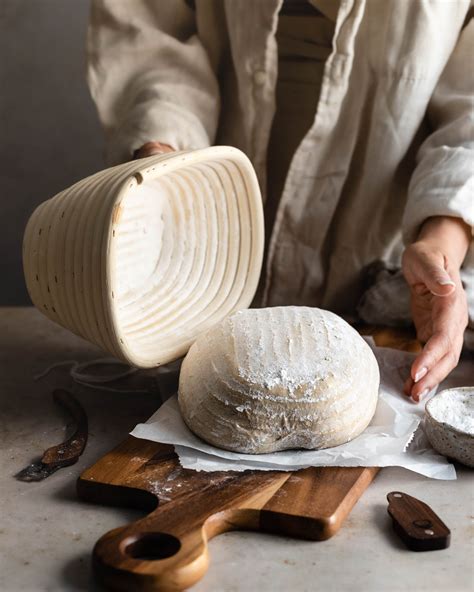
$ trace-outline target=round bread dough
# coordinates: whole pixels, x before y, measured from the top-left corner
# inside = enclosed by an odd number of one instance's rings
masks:
[[[289,306],[239,311],[214,326],[195,341],[182,364],[179,385],[179,405],[185,422],[195,434],[214,446],[233,451],[252,454],[266,453],[295,448],[320,449],[336,446],[354,439],[366,428],[374,414],[378,396],[379,380],[378,364],[370,347],[352,327],[336,314],[316,308]]]

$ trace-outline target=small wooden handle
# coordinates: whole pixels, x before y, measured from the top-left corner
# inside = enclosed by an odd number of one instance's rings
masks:
[[[405,493],[396,491],[388,494],[387,498],[389,502],[388,513],[392,517],[394,530],[411,550],[418,551],[424,551],[444,549],[450,546],[450,530],[427,504]]]

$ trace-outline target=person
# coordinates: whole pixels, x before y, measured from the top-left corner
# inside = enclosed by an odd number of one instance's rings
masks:
[[[236,145],[250,157],[259,178],[265,207],[267,245],[259,298],[259,305],[310,305],[329,309],[349,319],[381,324],[404,324],[413,321],[424,348],[414,361],[404,391],[417,402],[446,377],[459,360],[467,325],[474,329],[473,152],[474,25],[470,0],[254,0],[93,0],[87,46],[89,86],[105,131],[109,165],[172,150],[197,149],[216,144]]]

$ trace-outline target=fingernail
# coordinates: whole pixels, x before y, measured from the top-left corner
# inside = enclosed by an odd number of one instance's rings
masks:
[[[436,282],[440,285],[450,285],[455,286],[455,283],[451,280],[439,280]]]
[[[414,382],[416,383],[420,381],[427,373],[428,371],[427,367],[422,367],[415,375]]]
[[[418,400],[420,401],[429,394],[430,390],[429,388],[425,388],[419,395],[419,399]]]

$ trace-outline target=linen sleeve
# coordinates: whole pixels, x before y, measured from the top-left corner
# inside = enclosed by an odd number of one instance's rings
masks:
[[[208,56],[197,34],[195,14],[184,0],[162,1],[144,0],[92,0],[87,42],[87,79],[106,137],[106,162],[111,165],[131,159],[133,151],[148,141],[159,141],[170,145],[177,150],[207,147],[214,142],[219,113],[219,87]]]
[[[418,161],[409,186],[408,197],[403,220],[403,234],[405,243],[411,243],[416,239],[420,227],[427,218],[433,216],[448,216],[459,217],[472,227],[474,226],[474,18],[465,26],[438,82],[428,108],[428,117],[433,131],[419,148]]]

